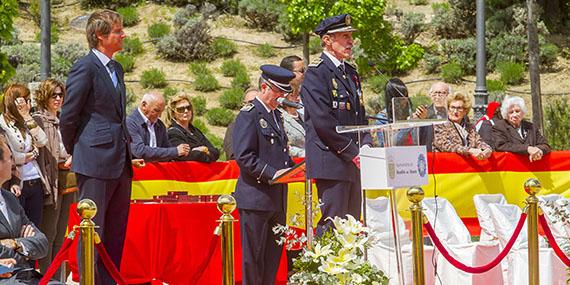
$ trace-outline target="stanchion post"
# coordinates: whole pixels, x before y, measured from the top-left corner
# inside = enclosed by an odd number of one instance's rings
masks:
[[[233,285],[235,281],[234,276],[234,250],[233,246],[234,242],[233,225],[235,220],[231,214],[236,209],[236,202],[233,196],[229,195],[223,195],[218,198],[217,203],[218,210],[223,213],[219,220],[221,223],[221,243],[222,265],[222,285]]]
[[[410,187],[407,192],[407,198],[412,203],[409,208],[411,212],[412,234],[413,238],[412,245],[413,263],[414,285],[424,285],[425,283],[424,263],[423,252],[423,216],[421,203],[424,198],[424,192],[422,188],[418,187]]]
[[[529,285],[539,285],[539,256],[538,233],[538,199],[536,196],[541,190],[541,183],[536,179],[531,178],[526,181],[524,185],[524,189],[529,196],[526,200],[527,208],[528,230],[528,247]]]
[[[305,181],[305,222],[306,228],[307,246],[308,250],[312,248],[314,236],[313,231],[313,210],[312,199],[313,201],[312,194],[312,181],[309,177]]]
[[[95,224],[91,219],[97,214],[97,207],[94,201],[87,199],[82,199],[77,206],[77,211],[82,220],[79,226],[81,239],[80,257],[81,261],[81,266],[80,285],[91,285],[95,284],[94,275],[94,242]]]

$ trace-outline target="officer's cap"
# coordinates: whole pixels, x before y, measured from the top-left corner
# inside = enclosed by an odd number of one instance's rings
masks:
[[[328,34],[340,32],[357,31],[351,25],[351,17],[348,13],[339,15],[324,19],[320,23],[314,30],[314,33],[321,37]]]
[[[271,65],[267,64],[260,67],[262,72],[261,77],[279,89],[287,93],[291,93],[293,90],[290,84],[289,84],[292,79],[295,78],[295,74],[292,72],[286,69],[276,65]]]

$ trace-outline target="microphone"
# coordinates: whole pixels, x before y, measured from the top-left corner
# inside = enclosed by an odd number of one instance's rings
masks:
[[[294,108],[299,109],[303,108],[303,105],[299,103],[291,101],[285,98],[278,98],[277,101],[280,105],[288,107],[290,107]]]

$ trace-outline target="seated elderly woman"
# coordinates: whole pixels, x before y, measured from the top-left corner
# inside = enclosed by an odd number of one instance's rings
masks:
[[[189,96],[185,95],[177,95],[169,101],[168,106],[167,120],[170,124],[167,134],[171,145],[176,147],[180,144],[189,144],[191,151],[187,156],[180,156],[174,159],[184,161],[190,161],[213,162],[219,158],[220,153],[218,149],[214,147],[211,143],[200,130],[192,125],[193,117],[193,107]]]
[[[448,112],[448,122],[444,124],[434,126],[434,131],[433,152],[455,152],[466,156],[470,155],[478,160],[486,159],[491,155],[492,151],[491,147],[483,141],[479,135],[475,130],[472,124],[470,124],[466,116],[471,108],[471,101],[469,97],[460,92],[456,92],[448,96],[446,100]]]
[[[524,100],[521,97],[515,96],[505,98],[501,106],[501,112],[503,119],[496,122],[492,130],[492,137],[495,143],[496,151],[510,152],[528,155],[531,162],[542,159],[543,155],[549,153],[551,149],[546,140],[532,123],[523,119],[527,111]]]

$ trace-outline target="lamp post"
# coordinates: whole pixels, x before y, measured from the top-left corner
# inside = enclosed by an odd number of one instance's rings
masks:
[[[44,80],[50,77],[51,71],[51,21],[50,0],[40,0],[40,7],[41,17],[40,21],[41,31],[40,37],[41,47],[41,63],[40,72],[41,80]]]
[[[474,111],[475,121],[485,115],[488,101],[488,94],[486,84],[486,65],[485,20],[485,0],[477,0],[476,7],[477,11],[476,16],[476,38],[477,42],[476,59],[476,83],[474,96],[475,98]]]

